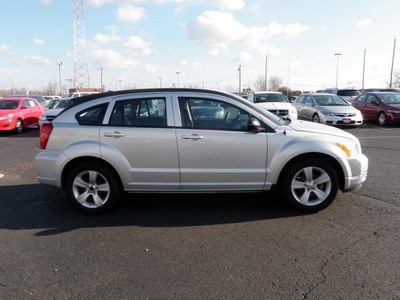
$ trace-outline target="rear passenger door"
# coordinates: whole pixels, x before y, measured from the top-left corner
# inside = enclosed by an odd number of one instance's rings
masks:
[[[129,170],[129,172],[123,172],[123,181],[126,182],[125,189],[134,191],[159,190],[167,191],[179,189],[180,179],[177,148],[174,123],[172,116],[171,99],[170,95],[156,94],[142,95],[132,95],[120,96],[111,100],[106,114],[104,123],[100,130],[100,149],[103,156],[119,165],[119,170]]]

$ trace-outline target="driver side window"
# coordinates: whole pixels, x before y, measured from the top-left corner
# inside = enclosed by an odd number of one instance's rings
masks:
[[[225,102],[212,99],[207,99],[184,97],[179,97],[179,105],[181,114],[182,126],[184,128],[209,129],[222,130],[229,130],[240,131],[247,130],[247,123],[250,118],[250,114],[243,110],[235,106]]]

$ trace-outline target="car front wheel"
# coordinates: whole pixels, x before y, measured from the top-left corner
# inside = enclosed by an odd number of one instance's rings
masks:
[[[75,206],[84,211],[90,213],[100,213],[109,210],[117,204],[120,196],[120,186],[116,178],[115,174],[108,169],[100,165],[87,163],[75,167],[68,175],[66,183],[66,189],[67,197]]]
[[[315,159],[306,159],[295,162],[285,173],[281,183],[282,194],[289,205],[298,210],[308,212],[316,212],[330,205],[336,196],[338,189],[338,176],[334,168],[328,163],[321,159],[317,158]]]
[[[387,117],[385,113],[384,112],[380,112],[378,116],[378,121],[381,126],[385,126],[387,123]]]
[[[21,119],[17,119],[16,123],[15,124],[15,128],[17,132],[17,133],[21,133],[23,129],[23,123]]]
[[[320,123],[320,118],[318,114],[314,114],[312,120],[314,121],[312,122],[319,123]]]

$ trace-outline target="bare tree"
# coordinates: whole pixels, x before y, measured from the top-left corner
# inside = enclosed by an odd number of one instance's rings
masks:
[[[277,91],[281,85],[282,85],[283,81],[279,76],[274,75],[273,77],[272,75],[269,81],[269,89],[273,91]]]
[[[264,91],[266,90],[265,83],[265,77],[261,75],[259,75],[255,80],[253,86],[254,86],[254,90],[257,91]]]

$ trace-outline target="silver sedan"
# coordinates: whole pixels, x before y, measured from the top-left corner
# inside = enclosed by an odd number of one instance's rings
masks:
[[[291,104],[297,108],[298,116],[312,121],[318,123],[324,123],[330,125],[360,126],[363,122],[362,113],[347,102],[336,95],[324,93],[311,93],[302,95]]]

